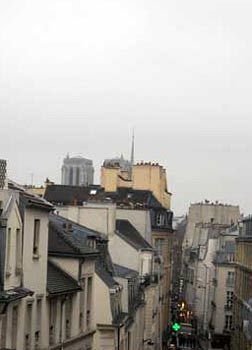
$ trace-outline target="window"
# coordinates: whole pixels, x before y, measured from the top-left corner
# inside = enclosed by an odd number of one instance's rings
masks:
[[[92,277],[88,277],[87,286],[87,309],[86,322],[87,328],[89,328],[91,323],[91,317],[92,295]]]
[[[228,271],[227,276],[227,281],[228,283],[233,284],[234,283],[235,273],[232,271]]]
[[[226,315],[225,318],[225,329],[230,330],[232,329],[232,315]]]
[[[16,229],[16,274],[20,274],[22,265],[22,258],[21,241],[21,234],[20,229]]]
[[[228,308],[232,308],[233,304],[233,293],[234,295],[233,291],[227,291],[226,297],[227,305]]]
[[[57,299],[51,299],[50,304],[50,309],[49,326],[49,344],[51,345],[55,344],[55,329],[57,317]]]
[[[66,301],[65,308],[65,313],[66,317],[65,322],[65,331],[66,337],[68,340],[71,336],[71,330],[72,312],[72,300],[70,296]]]
[[[11,336],[12,334],[11,343],[11,347],[14,349],[16,349],[17,345],[17,336],[18,324],[17,326],[18,318],[18,307],[19,306],[15,305],[12,310],[12,325]]]
[[[165,240],[162,239],[156,239],[155,242],[155,247],[158,253],[158,255],[162,256],[163,241]]]
[[[7,253],[6,260],[6,274],[9,275],[10,275],[11,271],[11,228],[8,228],[7,235],[7,248],[6,255]]]
[[[31,331],[32,313],[32,303],[28,303],[26,309],[25,327],[25,350],[30,350],[31,348]]]
[[[34,222],[34,229],[33,246],[33,255],[37,255],[38,257],[39,251],[39,242],[40,226],[40,221],[39,219],[35,219]]]
[[[235,261],[235,253],[228,253],[227,258],[228,258],[228,262],[232,262],[231,263]]]
[[[81,281],[81,287],[82,289],[79,294],[79,303],[80,301],[79,308],[79,325],[80,331],[83,331],[84,329],[84,319],[85,301],[85,280],[84,277]]]
[[[35,349],[39,349],[40,348],[40,344],[41,328],[41,317],[42,305],[42,301],[43,300],[39,299],[37,301],[36,319],[36,323],[35,338]]]
[[[163,226],[164,224],[164,215],[159,213],[156,215],[156,226]]]

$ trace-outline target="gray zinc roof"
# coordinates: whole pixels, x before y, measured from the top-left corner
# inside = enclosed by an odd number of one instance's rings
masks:
[[[82,289],[79,287],[78,282],[54,264],[52,262],[48,261],[47,272],[47,290],[50,296],[61,294],[72,293]]]
[[[127,279],[138,277],[138,272],[136,270],[130,269],[126,267],[120,265],[114,264],[114,268],[115,276],[118,277],[125,278],[129,278]]]
[[[130,245],[137,250],[142,250],[140,249],[147,250],[153,250],[152,246],[147,242],[132,224],[127,220],[122,219],[118,219],[117,221],[116,219],[116,234],[126,241]]]

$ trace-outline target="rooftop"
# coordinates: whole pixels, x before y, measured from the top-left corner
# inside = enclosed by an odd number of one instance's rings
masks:
[[[134,248],[137,250],[142,250],[140,249],[147,250],[153,250],[153,248],[143,237],[131,223],[127,220],[117,219],[116,222],[116,234],[118,235]]]
[[[47,270],[47,290],[50,296],[61,294],[72,293],[82,289],[80,287],[78,284],[79,283],[64,271],[54,264],[52,262],[48,261]]]
[[[126,267],[120,265],[114,264],[114,268],[115,276],[118,277],[130,279],[133,278],[138,277],[138,272],[136,270],[130,269]]]
[[[49,222],[49,234],[48,249],[49,255],[56,255],[75,256],[77,257],[91,255],[98,256],[98,251],[89,246],[88,238],[92,238],[95,240],[98,234],[94,234],[84,227],[77,225],[73,224],[66,219],[55,215],[50,215]]]

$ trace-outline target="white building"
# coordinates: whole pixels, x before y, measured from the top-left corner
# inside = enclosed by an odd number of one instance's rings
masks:
[[[210,323],[213,342],[220,347],[224,347],[224,345],[230,343],[231,332],[232,332],[234,323],[233,310],[235,280],[235,262],[236,244],[235,240],[239,235],[239,231],[237,226],[233,226],[221,233],[218,240],[218,246],[216,254],[213,261],[215,268],[213,283],[214,288],[211,304],[211,316]]]
[[[185,277],[185,298],[198,320],[199,328],[203,333],[207,334],[210,330],[209,326],[212,325],[213,318],[212,313],[212,302],[214,299],[216,271],[214,263],[219,246],[220,237],[225,230],[234,225],[238,220],[240,215],[238,206],[226,205],[219,203],[209,203],[208,201],[204,203],[199,203],[191,205],[189,212],[186,231],[183,244],[183,274]]]
[[[129,315],[133,319],[130,327],[126,327],[127,323],[121,323],[128,329],[125,334],[122,326],[122,335],[125,339],[124,343],[129,344],[129,349],[139,349],[148,348],[148,344],[143,340],[151,340],[157,349],[162,349],[162,342],[161,295],[160,282],[158,272],[154,272],[154,251],[152,247],[143,237],[135,227],[127,219],[116,219],[116,205],[112,203],[105,203],[99,202],[93,203],[87,202],[80,206],[58,206],[56,209],[61,216],[98,231],[105,235],[108,239],[109,252],[113,263],[131,271],[135,271],[138,275],[138,285],[140,281],[145,297],[145,304],[141,304],[141,296],[134,295],[139,304],[137,308],[131,309]],[[122,304],[128,303],[130,305],[125,288],[124,284]],[[100,298],[105,294],[100,283]],[[135,292],[139,289],[136,283]],[[123,308],[124,312],[126,312],[127,308]]]

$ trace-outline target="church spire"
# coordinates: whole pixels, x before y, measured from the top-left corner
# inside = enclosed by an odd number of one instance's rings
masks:
[[[133,128],[132,139],[131,152],[130,167],[129,177],[132,181],[132,174],[134,162],[134,145],[135,147],[134,143],[135,139],[134,133],[134,129]]]
[[[134,138],[135,140],[134,132],[134,128],[133,130],[132,139],[131,154],[131,168],[134,164]]]

